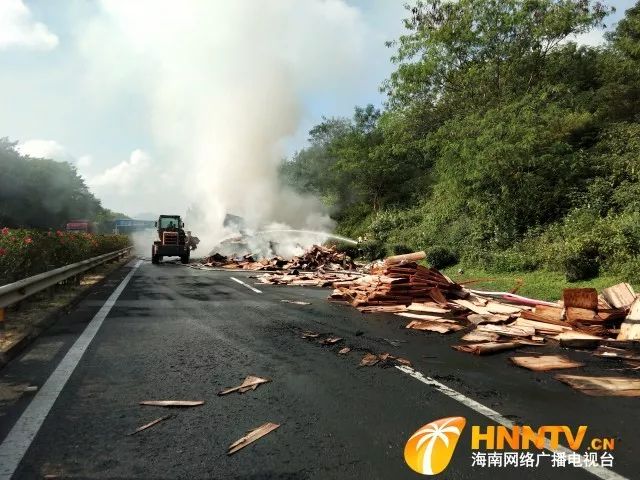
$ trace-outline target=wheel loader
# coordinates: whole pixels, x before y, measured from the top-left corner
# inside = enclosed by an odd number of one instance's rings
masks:
[[[158,240],[155,240],[152,246],[152,263],[157,264],[165,257],[180,257],[182,264],[189,264],[190,251],[196,248],[199,241],[196,237],[192,237],[190,232],[185,232],[184,225],[179,215],[160,215],[156,224],[158,235]]]

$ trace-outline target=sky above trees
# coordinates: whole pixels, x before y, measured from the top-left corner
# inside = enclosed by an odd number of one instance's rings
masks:
[[[309,129],[324,117],[350,115],[355,105],[382,104],[381,83],[394,70],[383,42],[397,38],[403,29],[404,2],[389,0],[277,0],[260,7],[254,2],[183,2],[98,0],[94,1],[3,0],[0,4],[0,68],[5,74],[0,77],[0,135],[17,142],[20,153],[72,162],[105,206],[132,215],[157,211],[175,204],[175,199],[167,199],[166,191],[187,195],[201,176],[227,175],[226,168],[240,158],[245,171],[232,172],[232,182],[251,171],[261,172],[261,164],[304,147]],[[619,10],[604,22],[611,27],[633,3],[629,0],[607,3]],[[579,42],[598,44],[603,36],[600,30],[579,37]],[[255,145],[239,152],[229,152],[234,143]],[[209,148],[209,144],[221,144],[224,148]],[[267,149],[266,159],[256,158]]]

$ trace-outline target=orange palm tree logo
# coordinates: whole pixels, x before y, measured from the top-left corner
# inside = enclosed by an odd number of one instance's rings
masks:
[[[462,431],[466,423],[465,417],[449,417],[434,421],[422,427],[411,436],[405,445],[404,454],[405,460],[409,467],[418,473],[426,475],[435,475],[441,473],[449,464]]]

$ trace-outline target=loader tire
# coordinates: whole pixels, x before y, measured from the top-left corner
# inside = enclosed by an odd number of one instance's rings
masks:
[[[160,260],[160,257],[161,256],[152,254],[151,260],[153,264],[159,264]]]
[[[184,255],[180,256],[181,262],[183,264],[188,264],[189,262],[190,257],[189,254]]]

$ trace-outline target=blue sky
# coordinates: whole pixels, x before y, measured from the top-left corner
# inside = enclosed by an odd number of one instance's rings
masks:
[[[159,165],[169,172],[161,183],[170,189],[173,172],[175,148],[168,148],[161,136],[181,131],[180,117],[171,125],[158,126],[157,111],[168,107],[148,93],[156,71],[128,61],[130,49],[137,45],[121,43],[117,28],[106,17],[107,4],[114,4],[119,0],[0,0],[0,33],[0,81],[0,135],[21,143],[24,152],[34,155],[46,155],[74,162],[106,206],[132,214],[150,209],[156,200],[153,195],[139,196],[125,195],[113,187],[129,174],[133,180],[122,180],[123,184],[138,186],[144,176]],[[311,32],[307,37],[304,30],[286,34],[309,47],[309,55],[319,55],[316,63],[298,57],[287,65],[293,79],[290,95],[297,97],[295,122],[273,131],[287,154],[304,146],[308,130],[324,116],[351,115],[354,106],[370,103],[380,105],[383,99],[378,87],[393,69],[389,59],[391,52],[383,43],[401,34],[404,0],[300,0],[294,5],[305,14],[303,26]],[[618,10],[606,22],[611,27],[634,2],[625,0],[608,3]],[[593,44],[601,41],[602,32],[592,32],[579,40]],[[116,14],[128,15],[127,20],[142,12],[124,12],[118,7],[112,7]],[[331,62],[333,55],[343,55],[349,60],[337,64]],[[314,48],[313,41],[327,44],[327,51]],[[158,184],[153,183],[140,189],[151,193]],[[134,30],[148,28],[144,19]],[[204,9],[217,4],[223,10],[221,1],[212,1]],[[161,89],[174,88],[176,84],[160,85]],[[303,70],[313,68],[307,79]],[[316,23],[312,15],[323,16]],[[283,4],[290,0],[264,3]],[[130,4],[140,0],[123,0]]]

